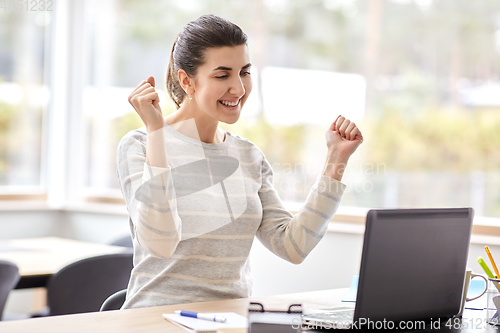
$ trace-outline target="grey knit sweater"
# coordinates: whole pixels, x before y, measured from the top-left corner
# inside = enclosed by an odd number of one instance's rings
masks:
[[[184,135],[165,124],[164,131],[169,168],[152,168],[146,161],[146,145],[147,135],[144,127],[131,131],[123,137],[118,146],[117,163],[118,177],[130,217],[129,221],[134,245],[134,266],[128,288],[126,301],[122,308],[135,308],[232,298],[250,297],[252,282],[248,256],[255,236],[271,251],[283,259],[297,264],[301,262],[318,243],[325,233],[329,222],[338,208],[345,185],[332,178],[321,175],[311,189],[306,201],[297,214],[293,215],[285,209],[273,185],[273,173],[269,163],[260,149],[248,140],[226,131],[225,141],[218,144],[208,144]]]

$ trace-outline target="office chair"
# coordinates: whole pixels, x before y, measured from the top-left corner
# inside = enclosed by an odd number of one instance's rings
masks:
[[[98,256],[81,260],[71,264],[63,268],[49,279],[47,289],[48,315],[56,315],[69,314],[99,311],[103,302],[110,295],[120,290],[127,288],[133,266],[132,259],[132,252],[122,253]]]
[[[2,318],[3,310],[10,292],[16,285],[20,278],[18,267],[14,264],[10,262],[6,261],[0,260],[0,321]]]
[[[107,298],[102,305],[100,311],[117,310],[121,309],[121,308],[124,303],[126,299],[126,297],[127,289],[123,289],[115,293]]]
[[[113,241],[110,245],[126,247],[131,248],[133,248],[133,242],[130,234],[127,234]]]

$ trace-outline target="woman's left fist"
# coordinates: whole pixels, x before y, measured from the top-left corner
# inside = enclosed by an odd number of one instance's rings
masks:
[[[363,141],[363,137],[361,132],[354,122],[353,122],[340,115],[335,120],[325,134],[327,146],[330,153],[334,152],[342,155],[347,158],[349,158]]]

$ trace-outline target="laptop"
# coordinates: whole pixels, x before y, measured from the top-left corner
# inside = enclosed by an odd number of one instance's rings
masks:
[[[328,328],[388,328],[391,323],[397,329],[402,324],[412,325],[433,324],[451,318],[459,312],[464,281],[474,212],[472,208],[444,208],[440,209],[410,209],[370,210],[367,215],[355,308],[345,307],[317,313],[311,313],[303,315],[303,323],[309,327]]]

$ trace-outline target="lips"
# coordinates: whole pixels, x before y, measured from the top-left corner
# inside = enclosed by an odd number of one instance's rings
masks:
[[[233,102],[227,101],[220,101],[218,102],[225,106],[230,107],[234,107],[238,105],[240,101],[241,100],[238,100]]]

